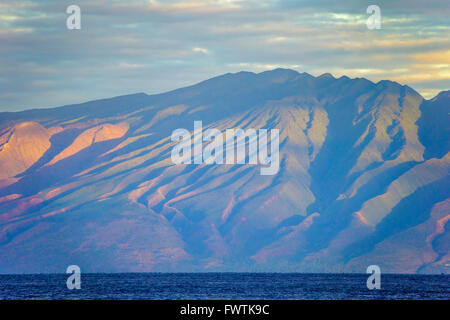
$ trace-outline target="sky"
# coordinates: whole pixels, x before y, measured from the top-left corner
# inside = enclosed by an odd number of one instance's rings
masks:
[[[23,1],[1,0],[0,5],[0,111],[15,111],[33,108],[46,108],[141,92],[149,94],[159,93],[189,85],[229,72],[248,71],[259,72],[279,67],[292,69],[317,76],[327,72],[336,76],[363,77],[373,81],[387,79],[411,86],[426,98],[432,98],[440,91],[450,89],[450,4],[448,0],[425,1],[421,0],[339,0],[202,0],[185,1],[137,0],[120,1],[114,0],[51,0]],[[69,30],[66,26],[67,6],[77,4],[81,10],[81,30]],[[381,28],[370,30],[366,24],[368,18],[367,7],[374,4],[379,6],[381,13]]]

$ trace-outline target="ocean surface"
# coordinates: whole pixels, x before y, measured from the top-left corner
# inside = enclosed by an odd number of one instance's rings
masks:
[[[81,290],[69,290],[66,285],[66,281],[69,275],[63,274],[15,275],[0,275],[0,299],[140,299],[168,299],[172,300],[223,299],[268,299],[272,300],[283,299],[443,299],[450,300],[450,275],[381,275],[381,290],[367,290],[366,281],[369,275],[363,274],[290,274],[268,273],[124,273],[122,274],[81,274]]]

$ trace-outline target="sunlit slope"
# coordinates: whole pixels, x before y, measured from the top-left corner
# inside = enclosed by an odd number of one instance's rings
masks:
[[[277,69],[259,74],[244,72],[223,75],[189,87],[158,95],[137,94],[47,110],[0,114],[0,175],[0,268],[0,272],[62,272],[70,264],[78,264],[86,271],[305,271],[324,272],[341,271],[364,272],[368,264],[377,264],[386,272],[449,272],[448,240],[449,160],[448,116],[450,99],[446,92],[427,102],[411,88],[388,81],[373,83],[365,79],[334,78],[328,74],[317,77],[289,70]],[[170,155],[174,144],[169,137],[176,128],[185,128],[192,132],[194,120],[201,120],[204,128],[280,129],[280,167],[277,175],[261,176],[259,165],[173,165]]]
[[[21,122],[1,130],[0,137],[0,187],[15,181],[14,176],[24,171],[41,158],[44,153],[49,149],[51,144],[49,140],[52,134],[58,131],[58,128],[49,128],[48,130],[38,123],[34,122]]]

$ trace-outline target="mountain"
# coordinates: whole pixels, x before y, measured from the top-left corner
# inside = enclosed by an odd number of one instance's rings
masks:
[[[68,265],[78,264],[84,272],[197,271],[365,272],[368,265],[378,264],[385,273],[449,273],[450,268],[450,178],[449,129],[450,91],[442,92],[432,100],[425,100],[410,87],[389,81],[372,82],[365,79],[335,78],[328,73],[317,77],[291,70],[277,69],[260,73],[243,72],[222,75],[188,87],[157,95],[136,94],[54,108],[0,114],[0,273],[64,272]],[[260,165],[246,164],[173,164],[170,155],[176,142],[170,141],[174,129],[183,128],[193,132],[195,120],[202,120],[203,129],[257,128],[279,129],[280,165],[276,175],[260,175]]]

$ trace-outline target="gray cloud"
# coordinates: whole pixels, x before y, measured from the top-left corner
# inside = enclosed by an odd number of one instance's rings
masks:
[[[0,4],[0,87],[0,111],[55,106],[137,92],[156,93],[191,84],[219,74],[244,70],[257,71],[279,66],[293,68],[315,74],[330,72],[336,75],[363,76],[375,81],[387,78],[406,83],[429,95],[448,86],[450,77],[444,53],[450,50],[448,12],[448,1],[434,1],[431,5],[417,1],[378,1],[382,11],[382,30],[366,29],[365,21],[367,17],[365,10],[369,2],[361,1],[229,1],[222,0],[168,1],[76,1],[82,11],[82,30],[66,30],[65,23],[67,15],[64,9],[74,1],[44,0],[39,1],[10,1]],[[439,57],[444,56],[443,62],[426,59],[428,54]],[[433,72],[433,79],[427,78],[426,72]]]

